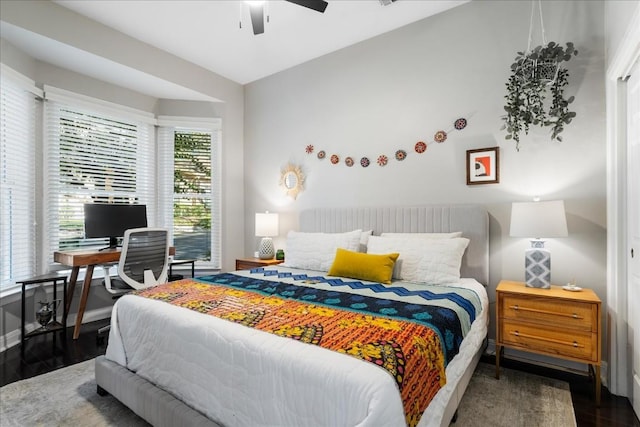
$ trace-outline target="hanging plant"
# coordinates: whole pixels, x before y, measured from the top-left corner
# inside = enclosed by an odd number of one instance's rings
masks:
[[[568,83],[569,71],[560,65],[579,53],[571,42],[566,43],[566,48],[554,42],[550,42],[545,45],[541,45],[528,52],[518,52],[514,62],[511,66],[511,75],[506,85],[507,89],[504,122],[502,129],[507,131],[506,140],[516,140],[516,149],[519,150],[520,136],[523,131],[527,135],[531,125],[544,127],[551,126],[551,139],[562,141],[560,134],[577,114],[569,110],[569,105],[574,101],[574,97],[565,98],[564,90]]]

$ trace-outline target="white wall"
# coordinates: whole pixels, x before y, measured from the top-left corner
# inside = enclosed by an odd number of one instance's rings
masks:
[[[567,64],[570,73],[568,93],[577,97],[572,107],[578,116],[564,132],[562,143],[549,141],[548,130],[535,130],[523,139],[519,153],[500,131],[506,80],[516,52],[527,48],[530,2],[475,1],[245,86],[245,255],[253,254],[258,240],[253,235],[253,213],[268,210],[281,213],[281,236],[275,239],[276,247],[284,247],[286,231],[297,227],[296,216],[301,209],[319,206],[421,205],[431,203],[479,203],[487,205],[491,218],[491,257],[489,295],[493,303],[497,283],[502,279],[524,280],[523,256],[529,241],[509,237],[510,206],[513,201],[529,201],[535,194],[547,200],[565,199],[570,237],[549,240],[547,244],[553,254],[553,281],[560,284],[576,278],[579,285],[593,288],[604,302],[606,295],[606,190],[603,2],[542,2],[547,41],[574,42],[580,53]],[[501,184],[466,186],[465,150],[494,146],[501,147]],[[286,197],[278,185],[280,168],[290,161],[301,165],[307,176],[306,190],[294,201]],[[348,167],[304,154],[307,143],[332,155],[376,158],[380,153],[391,157],[388,166]],[[426,153],[419,155],[412,150],[416,140],[433,141],[433,136],[439,129],[450,131],[446,143],[429,145]],[[463,131],[452,130],[455,118],[467,117],[469,124]],[[392,158],[397,149],[405,149],[410,155],[401,163]],[[540,41],[539,30],[534,41]]]
[[[622,40],[630,29],[629,27],[630,21],[640,6],[640,1],[636,0],[609,0],[605,2],[605,23],[606,43],[605,47],[607,60],[607,66],[613,57],[621,44]]]

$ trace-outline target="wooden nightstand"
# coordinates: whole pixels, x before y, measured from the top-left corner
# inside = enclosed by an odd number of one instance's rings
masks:
[[[590,288],[575,292],[563,290],[561,286],[553,286],[549,289],[543,289],[526,287],[524,283],[502,280],[496,290],[496,379],[500,377],[500,358],[504,347],[585,363],[589,366],[589,374],[594,376],[596,405],[600,404],[601,329],[601,301]]]
[[[241,270],[250,269],[258,267],[265,267],[279,264],[285,261],[282,260],[272,259],[267,260],[256,258],[245,258],[243,259],[236,259],[236,270]]]

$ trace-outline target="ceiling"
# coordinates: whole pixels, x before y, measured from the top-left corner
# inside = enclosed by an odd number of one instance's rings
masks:
[[[457,6],[470,0],[399,0],[385,6],[378,0],[328,0],[329,4],[324,14],[282,0],[268,1],[265,6],[269,19],[262,34],[254,36],[249,15],[249,5],[240,0],[165,0],[161,1],[137,0],[120,1],[108,0],[79,1],[75,0],[53,0],[58,4],[134,38],[163,50],[241,84],[246,84],[310,60]],[[135,86],[138,91],[155,97],[174,99],[198,99],[197,93],[78,49],[4,23],[2,24],[2,37],[34,57],[61,67],[125,87]]]

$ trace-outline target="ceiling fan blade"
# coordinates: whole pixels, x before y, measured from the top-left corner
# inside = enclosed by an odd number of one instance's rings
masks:
[[[255,5],[251,4],[250,7],[250,15],[252,23],[254,35],[260,34],[264,33],[264,5]]]
[[[326,1],[322,0],[286,0],[286,1],[317,11],[323,14],[328,4]]]

